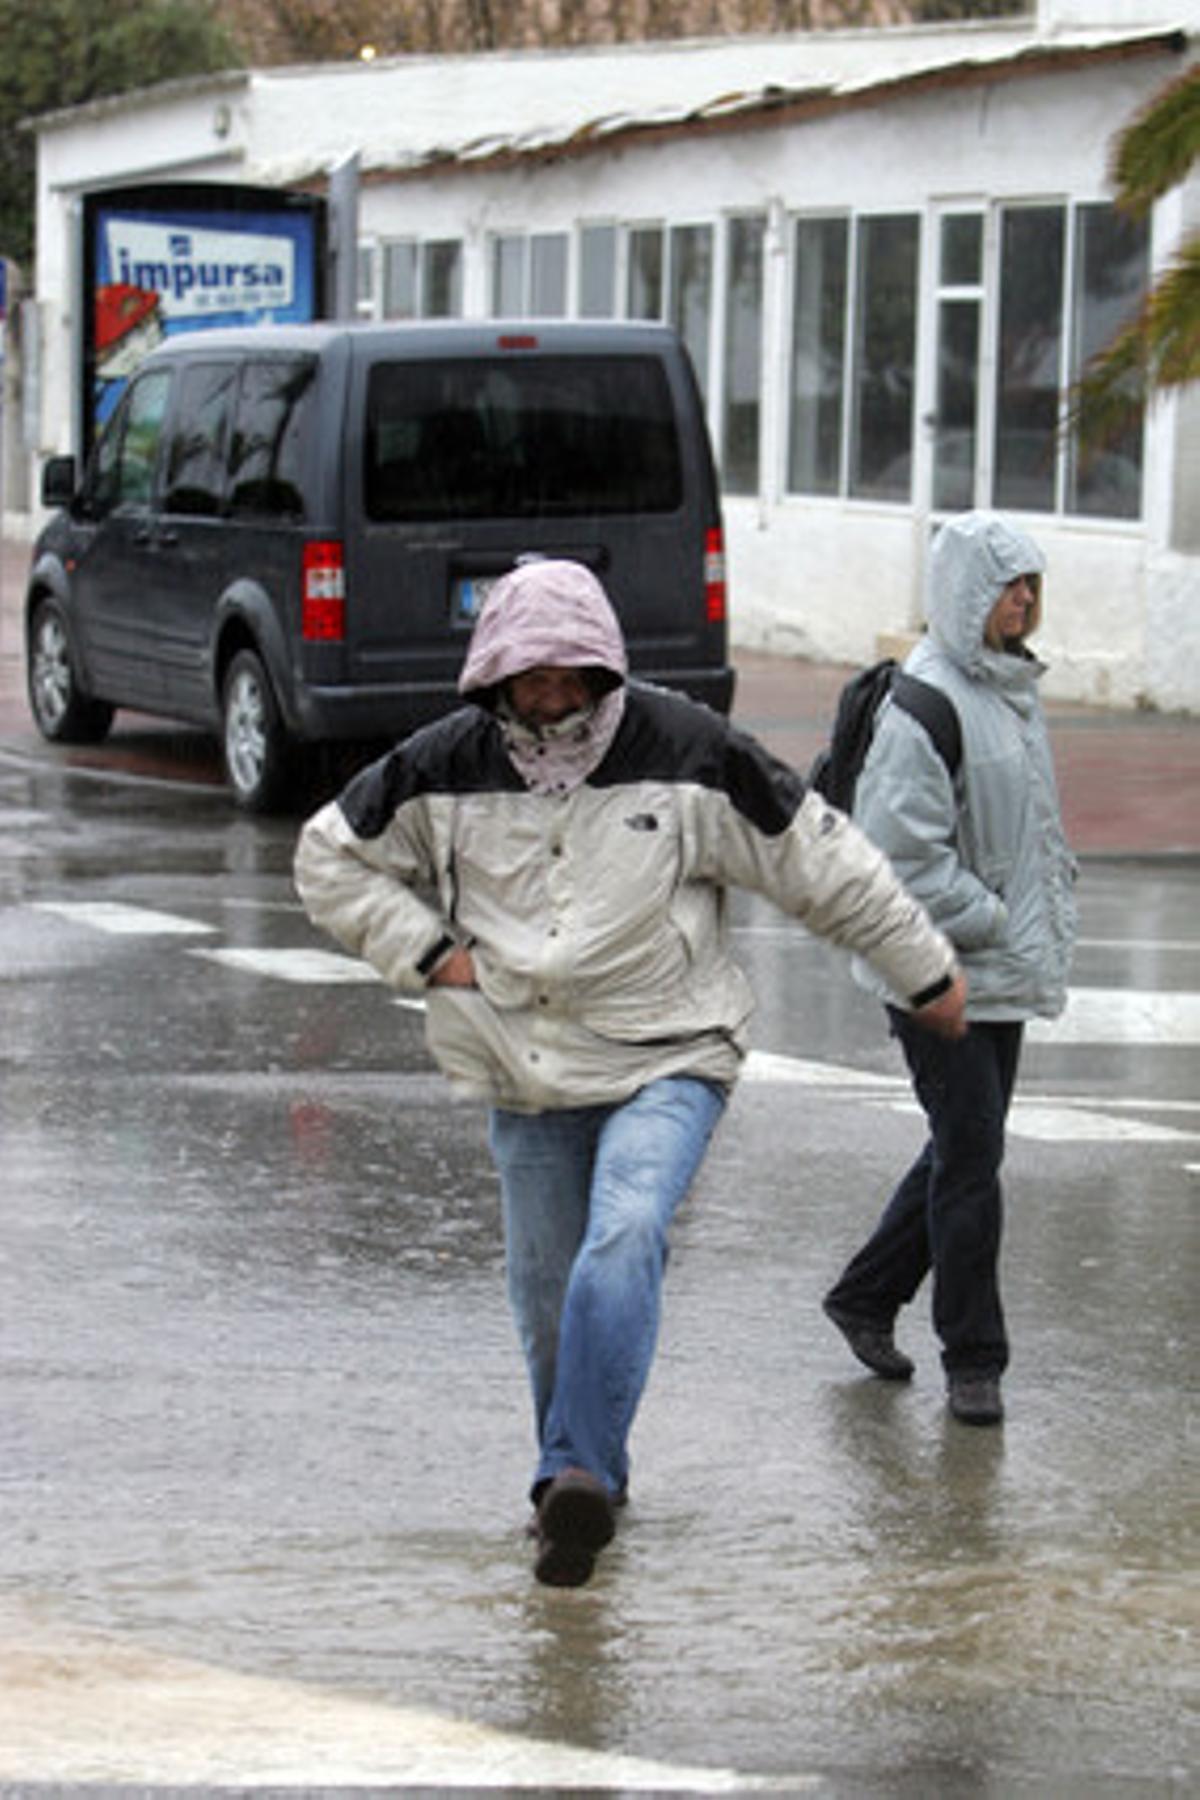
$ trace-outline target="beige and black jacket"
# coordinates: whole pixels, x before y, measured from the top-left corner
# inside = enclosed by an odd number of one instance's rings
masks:
[[[487,703],[471,703],[418,732],[364,772],[305,825],[296,856],[297,887],[311,918],[398,990],[426,992],[428,1045],[458,1091],[501,1107],[540,1110],[619,1101],[658,1076],[688,1074],[730,1086],[747,1051],[752,995],[727,941],[727,890],[739,886],[763,895],[814,932],[867,958],[902,1006],[937,988],[954,965],[953,952],[866,837],[751,738],[711,711],[672,693],[631,680],[619,728],[601,764],[569,795],[538,794],[527,788],[506,752],[500,724]],[[471,944],[478,989],[429,987],[427,978],[451,941]]]

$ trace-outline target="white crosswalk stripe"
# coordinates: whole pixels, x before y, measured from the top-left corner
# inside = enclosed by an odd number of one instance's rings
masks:
[[[206,948],[192,951],[192,955],[243,972],[301,984],[355,984],[378,983],[380,978],[365,962],[345,955],[313,948],[276,949]]]
[[[1180,1144],[1200,1140],[1200,1129],[1191,1131],[1151,1121],[1118,1117],[1086,1108],[1018,1098],[1014,1099],[1007,1123],[1008,1135],[1045,1143],[1088,1142]],[[891,1110],[920,1116],[920,1109],[915,1101],[891,1103]],[[1199,1101],[1193,1110],[1200,1124],[1200,1105]],[[1148,1109],[1153,1107],[1154,1102],[1145,1102]]]
[[[1008,1128],[1012,1136],[1041,1142],[1186,1143],[1200,1139],[1200,1103],[1126,1099],[1111,1102],[1098,1096],[1072,1096],[1071,1101],[1017,1095],[1009,1117]],[[919,1116],[919,1105],[909,1097],[906,1079],[875,1074],[841,1066],[755,1051],[747,1059],[742,1079],[749,1082],[783,1082],[835,1092],[900,1113]],[[1198,1129],[1193,1130],[1143,1118],[1115,1116],[1136,1109],[1151,1114],[1170,1112],[1195,1118]]]
[[[269,1787],[308,1792],[319,1770],[322,1792],[370,1788],[398,1795],[409,1791],[500,1790],[711,1795],[824,1791],[824,1781],[801,1772],[782,1777],[671,1763],[523,1735],[427,1710],[407,1708],[321,1686],[245,1674],[78,1629],[51,1631],[40,1618],[0,1612],[0,1786],[9,1794],[52,1783],[119,1783],[123,1792],[147,1793],[147,1784],[210,1793],[235,1791],[228,1785],[236,1770],[237,1792]]]
[[[87,902],[41,901],[34,903],[35,910],[57,915],[69,922],[87,926],[113,935],[126,936],[194,936],[215,935],[216,928],[195,920],[142,907],[115,902],[97,901]]]
[[[1111,1043],[1153,1045],[1200,1046],[1200,993],[1078,987],[1071,990],[1068,1007],[1058,1020],[1032,1022],[1027,1033],[1031,1042],[1062,1044],[1093,1045]]]

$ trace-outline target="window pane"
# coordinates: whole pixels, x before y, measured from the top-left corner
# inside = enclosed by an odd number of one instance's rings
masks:
[[[730,220],[728,231],[728,255],[722,456],[722,484],[729,493],[755,493],[759,474],[759,436],[765,219],[760,216]]]
[[[789,435],[788,486],[791,491],[833,495],[839,491],[843,411],[847,280],[848,224],[844,219],[799,220],[796,224]]]
[[[914,215],[862,219],[858,225],[858,264],[853,411],[854,428],[849,492],[859,497],[907,502],[911,492],[911,461],[919,219]]]
[[[369,312],[373,304],[375,284],[375,249],[373,245],[359,245],[357,253],[356,268],[356,297],[359,310]]]
[[[675,511],[682,500],[682,467],[672,399],[661,361],[643,356],[539,357],[409,361],[373,365],[369,377],[365,472],[367,513],[372,520],[503,519]]]
[[[660,227],[631,229],[628,235],[628,271],[627,316],[632,319],[659,320],[663,315],[663,233]]]
[[[580,233],[580,316],[584,318],[610,318],[615,312],[616,255],[616,231],[614,226],[584,227]]]
[[[1102,349],[1136,312],[1150,279],[1147,221],[1129,219],[1107,204],[1080,207],[1076,223],[1076,250],[1073,289],[1072,380],[1076,379],[1092,356]],[[1140,420],[1085,462],[1080,461],[1077,445],[1072,445],[1067,508],[1081,514],[1131,518],[1141,515],[1143,429]]]
[[[524,235],[496,236],[493,246],[492,313],[499,317],[520,316],[525,311],[524,284],[527,245]]]
[[[232,365],[203,365],[186,369],[181,377],[180,400],[168,446],[165,505],[169,511],[212,516],[220,510],[224,489],[225,452],[237,372]]]
[[[983,220],[980,214],[952,214],[941,218],[939,278],[941,286],[977,286],[981,279]]]
[[[711,225],[672,228],[671,235],[669,321],[679,334],[690,354],[702,395],[706,392],[711,328],[713,237]]]
[[[980,307],[975,300],[944,301],[939,308],[936,429],[934,445],[933,506],[940,510],[966,510],[974,504],[976,448]]]
[[[566,310],[567,241],[566,234],[547,234],[533,236],[530,241],[531,274],[530,287],[530,311],[534,317],[563,317]]]
[[[85,485],[85,492],[91,506],[99,513],[112,505],[117,491],[121,447],[128,408],[128,388],[126,396],[96,440],[90,457]]]
[[[304,414],[317,366],[313,358],[277,357],[244,365],[229,459],[230,505],[234,513],[298,518],[303,514],[302,463],[305,437]]]
[[[417,316],[417,245],[413,240],[386,243],[383,248],[383,311],[386,318],[412,318]]]
[[[432,318],[461,316],[462,307],[461,244],[458,240],[431,241],[424,246],[422,274],[422,316]]]
[[[116,502],[140,503],[149,500],[152,492],[170,384],[170,376],[165,371],[148,376],[133,385],[127,410],[117,476]]]
[[[1002,216],[1000,292],[1000,333],[993,499],[996,506],[1032,510],[1052,510],[1055,503],[1055,453],[1061,362],[1064,211],[1058,207],[1009,208]]]

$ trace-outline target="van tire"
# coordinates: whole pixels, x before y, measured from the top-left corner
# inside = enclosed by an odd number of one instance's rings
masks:
[[[222,685],[222,753],[227,782],[239,807],[250,813],[263,813],[274,809],[284,797],[293,766],[293,752],[265,666],[256,651],[242,649],[232,659]]]
[[[59,606],[50,599],[37,603],[29,620],[26,653],[27,692],[31,713],[40,732],[48,741],[69,744],[99,743],[107,736],[116,710],[111,704],[93,698],[81,687],[76,670],[76,659],[65,618]]]

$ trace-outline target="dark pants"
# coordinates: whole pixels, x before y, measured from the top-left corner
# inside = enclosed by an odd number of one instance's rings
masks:
[[[852,1259],[826,1298],[846,1313],[890,1325],[900,1307],[911,1301],[929,1269],[933,1274],[933,1323],[942,1345],[945,1371],[1003,1372],[1008,1360],[1008,1345],[997,1279],[1003,1207],[999,1177],[1004,1151],[1005,1123],[1017,1073],[1023,1030],[1021,1023],[972,1024],[965,1039],[951,1043],[914,1024],[908,1015],[889,1008],[893,1033],[901,1043],[931,1136],[895,1190],[870,1239]]]

